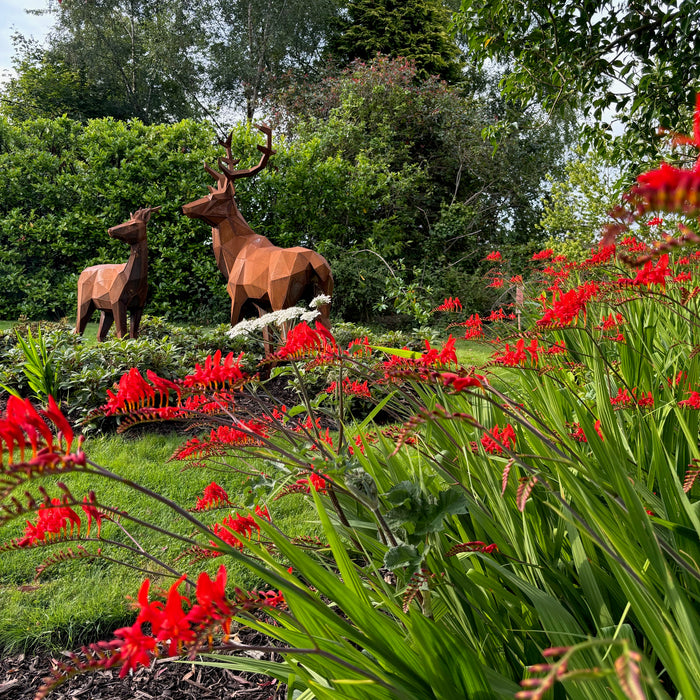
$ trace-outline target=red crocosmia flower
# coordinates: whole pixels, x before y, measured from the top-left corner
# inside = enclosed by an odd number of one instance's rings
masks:
[[[501,277],[497,277],[493,279],[491,283],[486,286],[489,288],[502,288],[504,285],[504,281]]]
[[[119,413],[130,411],[142,406],[154,406],[155,390],[153,386],[143,378],[137,367],[133,367],[121,377],[115,394],[111,390],[107,390],[108,400],[102,409],[107,417]]]
[[[633,401],[633,397],[626,388],[619,388],[616,397],[610,397],[610,402],[612,406],[626,407],[630,405]]]
[[[517,342],[513,350],[507,342],[502,353],[495,353],[491,358],[492,363],[511,367],[524,364],[527,360],[528,353],[534,365],[538,364],[539,353],[543,351],[542,347],[538,346],[538,339],[534,337],[526,348],[525,343],[525,339],[521,338]]]
[[[498,262],[502,261],[502,254],[498,251],[493,251],[486,256],[485,260],[488,261],[494,262]]]
[[[337,348],[335,340],[328,330],[317,321],[315,331],[304,321],[288,331],[284,346],[276,352],[275,356],[282,359],[302,357],[311,354],[336,354]]]
[[[444,302],[440,305],[436,307],[433,311],[462,311],[462,305],[458,297],[448,297],[450,298],[445,298]]]
[[[73,431],[69,423],[54,400],[53,396],[49,396],[48,401],[48,408],[43,412],[45,416],[51,420],[59,431],[59,439],[62,436],[66,444],[65,449],[66,454],[70,451],[73,441],[74,435]]]
[[[148,379],[159,393],[161,406],[167,406],[169,399],[169,393],[171,390],[176,393],[179,401],[181,394],[181,389],[179,385],[174,382],[158,376],[157,374],[149,369],[146,373]]]
[[[424,340],[426,349],[418,359],[418,363],[427,366],[444,365],[457,364],[457,358],[455,348],[455,339],[451,334],[448,339],[440,349],[431,347],[428,339]]]
[[[601,440],[602,441],[604,441],[604,436],[601,427],[601,423],[600,419],[599,419],[595,421],[594,427],[597,433]]]
[[[117,664],[121,665],[119,676],[123,679],[131,671],[140,666],[148,667],[156,651],[157,640],[153,637],[143,633],[140,622],[136,622],[133,626],[115,630],[115,639],[110,642],[101,642],[97,645],[104,649],[109,649],[117,651],[105,664],[105,669]]]
[[[565,354],[567,351],[566,346],[564,341],[556,341],[554,345],[550,346],[544,353],[554,355],[559,354]]]
[[[90,492],[90,498],[84,497],[83,503],[81,507],[88,517],[86,536],[89,536],[90,531],[93,519],[97,525],[97,537],[99,538],[103,516],[93,504],[95,499],[94,493]]]
[[[515,275],[510,278],[509,283],[519,285],[523,284],[523,279],[522,275]]]
[[[546,249],[532,255],[532,261],[543,260],[547,260],[552,257],[554,253],[553,249]]]
[[[593,248],[591,257],[581,263],[580,267],[585,268],[601,265],[611,260],[615,256],[616,250],[615,244],[607,245],[603,245],[602,243],[598,245],[598,249]]]
[[[52,540],[57,536],[68,536],[73,534],[74,528],[80,531],[81,525],[80,517],[67,505],[57,498],[53,498],[50,502],[41,503],[37,512],[37,523],[33,524],[27,521],[23,538],[15,541],[16,546],[27,547]]]
[[[666,277],[673,273],[668,269],[669,261],[669,254],[664,254],[658,260],[655,267],[653,261],[647,261],[642,269],[637,274],[632,283],[635,285],[644,285],[649,286],[653,284],[658,284],[665,288]]]
[[[648,226],[661,226],[663,223],[663,219],[657,216],[655,216],[648,221],[646,222]]]
[[[616,327],[626,322],[622,314],[616,313],[614,316],[611,311],[608,317],[603,317],[601,321],[601,325],[597,326],[596,325],[596,329],[603,330],[608,330]]]
[[[214,582],[205,571],[201,573],[198,579],[195,593],[197,602],[188,613],[187,617],[194,625],[206,627],[210,625],[212,621],[224,620],[224,630],[227,635],[230,627],[230,617],[234,611],[226,597],[225,591],[227,578],[227,572],[225,566],[221,564]]]
[[[654,406],[654,399],[650,390],[645,396],[642,392],[641,396],[637,397],[637,405],[641,408],[650,408]]]
[[[622,239],[620,243],[626,248],[628,252],[646,252],[648,248],[647,244],[643,242],[638,240],[633,236],[627,236]]]
[[[360,383],[358,380],[352,381],[347,377],[345,377],[342,382],[342,390],[344,395],[354,395],[366,398],[371,398],[371,393],[368,386],[368,381]],[[337,382],[333,381],[325,391],[325,393],[334,393],[337,389]]]
[[[373,351],[370,345],[368,337],[366,335],[363,339],[357,338],[350,342],[348,346],[347,351],[353,355],[362,357],[371,355]]]
[[[227,384],[231,385],[241,381],[247,377],[239,366],[243,356],[242,352],[235,361],[231,351],[222,362],[221,358],[221,351],[217,350],[215,354],[206,357],[204,367],[196,363],[194,373],[186,376],[182,382],[185,387],[209,388]]]
[[[575,429],[573,432],[568,434],[570,437],[579,442],[586,442],[588,441],[585,433],[579,423],[575,423],[569,426]]]
[[[692,276],[691,272],[687,271],[681,273],[673,278],[673,281],[678,283],[692,280]]]
[[[191,627],[183,606],[183,601],[189,605],[189,600],[181,595],[177,590],[186,577],[182,575],[170,588],[160,621],[160,626],[157,632],[153,630],[158,641],[168,642],[168,656],[174,656],[182,651],[183,645],[193,643],[197,637],[195,632]]]
[[[481,316],[478,314],[473,314],[465,321],[458,325],[463,325],[467,327],[464,337],[464,339],[469,339],[480,338],[484,336]]]
[[[203,497],[197,499],[195,510],[199,511],[224,506],[232,506],[227,493],[221,486],[212,481],[209,485],[204,488]]]
[[[488,321],[495,322],[503,320],[507,317],[502,307],[497,310],[493,310],[489,315],[486,320]]]
[[[161,628],[165,605],[162,601],[154,600],[149,602],[150,579],[146,578],[142,583],[137,596],[137,604],[139,611],[136,621],[137,624],[146,623],[150,624],[153,634],[158,634]]]
[[[536,322],[541,326],[565,326],[577,319],[581,313],[585,315],[588,302],[597,296],[600,291],[599,286],[594,282],[587,282],[563,294],[559,292],[554,292],[554,299],[551,308],[545,308],[544,316]]]
[[[696,391],[691,391],[691,394],[689,398],[679,402],[679,406],[687,408],[696,409],[700,409],[700,393]]]
[[[483,387],[483,383],[486,382],[485,377],[481,375],[462,376],[452,373],[448,373],[444,372],[439,375],[445,387],[452,387],[457,392],[470,387]]]
[[[515,433],[512,425],[508,424],[501,430],[497,424],[488,432],[483,435],[481,439],[481,443],[487,453],[494,454],[503,454],[503,447],[510,450],[514,447],[516,439]]]

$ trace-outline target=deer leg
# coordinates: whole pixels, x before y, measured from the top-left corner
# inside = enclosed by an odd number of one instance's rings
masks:
[[[80,304],[78,308],[75,332],[76,334],[81,335],[84,333],[86,326],[90,319],[95,309],[92,299],[91,298],[88,302]]]
[[[236,284],[228,289],[232,301],[231,310],[231,326],[234,326],[240,320],[240,316],[243,305],[247,299],[247,295],[243,287]]]
[[[112,312],[108,310],[101,310],[101,314],[100,319],[97,336],[97,340],[100,342],[104,342],[111,327],[114,320]]]
[[[130,327],[129,332],[131,340],[138,338],[138,334],[139,328],[140,323],[143,312],[143,307],[135,307],[131,309],[130,320]]]
[[[118,338],[121,339],[127,335],[127,310],[126,305],[122,302],[118,302],[113,307],[113,311],[115,326],[115,331]]]

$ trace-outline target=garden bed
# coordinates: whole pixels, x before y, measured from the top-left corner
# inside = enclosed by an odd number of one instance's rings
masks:
[[[171,697],[180,700],[273,700],[285,697],[286,689],[263,675],[195,664],[171,662],[157,659],[148,668],[142,667],[123,678],[119,678],[119,669],[101,670],[95,673],[75,676],[54,691],[50,697],[56,700],[72,700],[77,697],[92,700],[146,700]],[[17,654],[0,657],[0,699],[33,700],[44,679],[65,659],[65,655],[41,653],[37,655]],[[265,637],[251,630],[239,632],[237,636],[246,644],[264,646],[267,642]],[[256,653],[256,658],[279,659],[273,654]]]

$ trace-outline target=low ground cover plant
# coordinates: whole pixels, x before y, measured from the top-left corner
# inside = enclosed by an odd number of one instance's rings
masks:
[[[117,519],[128,532],[135,524],[168,535],[181,554],[176,564],[161,560],[157,552],[134,547],[127,560],[147,570],[135,598],[136,619],[62,664],[37,694],[40,698],[73,673],[115,667],[123,675],[158,656],[187,656],[203,662],[263,672],[286,684],[289,698],[422,698],[489,697],[545,698],[550,691],[572,698],[690,698],[700,695],[700,521],[698,517],[700,370],[699,264],[693,218],[700,214],[700,172],[664,165],[641,176],[589,258],[575,264],[547,249],[532,256],[537,267],[512,309],[495,310],[489,322],[505,332],[509,314],[520,312],[521,332],[512,318],[508,337],[488,337],[485,320],[472,313],[457,323],[468,337],[491,341],[494,348],[485,367],[460,366],[453,337],[440,346],[427,342],[421,351],[378,346],[361,337],[342,344],[322,326],[304,321],[292,328],[263,366],[270,374],[291,373],[299,398],[296,406],[281,404],[237,354],[211,353],[178,381],[131,368],[108,395],[101,414],[121,417],[123,427],[160,421],[195,419],[203,429],[176,450],[175,461],[219,471],[197,499],[168,498],[92,461],[52,398],[43,412],[12,396],[1,419],[3,524],[16,527],[4,550],[45,550],[52,566],[108,555],[103,530]],[[101,497],[101,483],[121,483],[161,503],[173,513],[165,527]],[[288,498],[307,498],[320,525],[315,537],[298,539],[277,526],[276,508]],[[242,624],[267,634],[285,661],[275,664],[232,654],[258,650],[237,642],[233,633]],[[244,467],[249,477],[246,507],[233,509],[227,476]],[[230,578],[232,561],[254,573],[264,584],[251,591]],[[635,235],[638,224],[659,230],[658,245],[650,247]],[[517,276],[494,267],[491,284],[522,285]],[[304,377],[323,368],[328,386],[310,391]],[[76,473],[92,483],[87,494],[69,484]],[[681,142],[700,147],[700,104],[694,134]],[[241,412],[241,389],[258,410]],[[497,250],[487,254],[495,266],[507,264]],[[356,411],[353,401],[369,401],[370,410]],[[460,310],[453,296],[443,306]]]

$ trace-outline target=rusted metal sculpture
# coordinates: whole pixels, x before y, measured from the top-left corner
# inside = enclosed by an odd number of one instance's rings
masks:
[[[76,327],[76,333],[82,334],[95,309],[101,312],[97,338],[100,342],[104,341],[113,322],[115,323],[115,331],[118,338],[123,338],[127,332],[127,311],[131,312],[129,334],[132,339],[138,338],[138,329],[147,295],[147,270],[148,266],[147,225],[152,213],[159,211],[160,207],[138,209],[128,221],[108,229],[108,234],[112,237],[130,244],[131,248],[130,257],[125,264],[105,264],[88,267],[80,275],[78,281],[78,303]]]
[[[318,253],[304,247],[282,248],[272,244],[270,240],[254,231],[241,214],[234,199],[236,179],[253,176],[265,167],[271,155],[275,153],[271,148],[272,132],[268,125],[257,125],[258,129],[268,137],[266,145],[257,145],[263,156],[257,166],[243,170],[233,170],[239,160],[233,159],[231,151],[232,133],[226,141],[219,142],[226,150],[226,157],[218,160],[221,172],[217,172],[205,164],[205,170],[218,181],[217,188],[209,187],[210,194],[183,206],[183,213],[189,217],[203,220],[212,226],[213,247],[218,267],[227,281],[227,290],[231,298],[231,324],[235,326],[249,302],[259,310],[279,310],[296,305],[300,300],[309,301],[319,294],[332,295],[333,279],[328,262]],[[329,304],[318,305],[321,321],[330,329]]]

